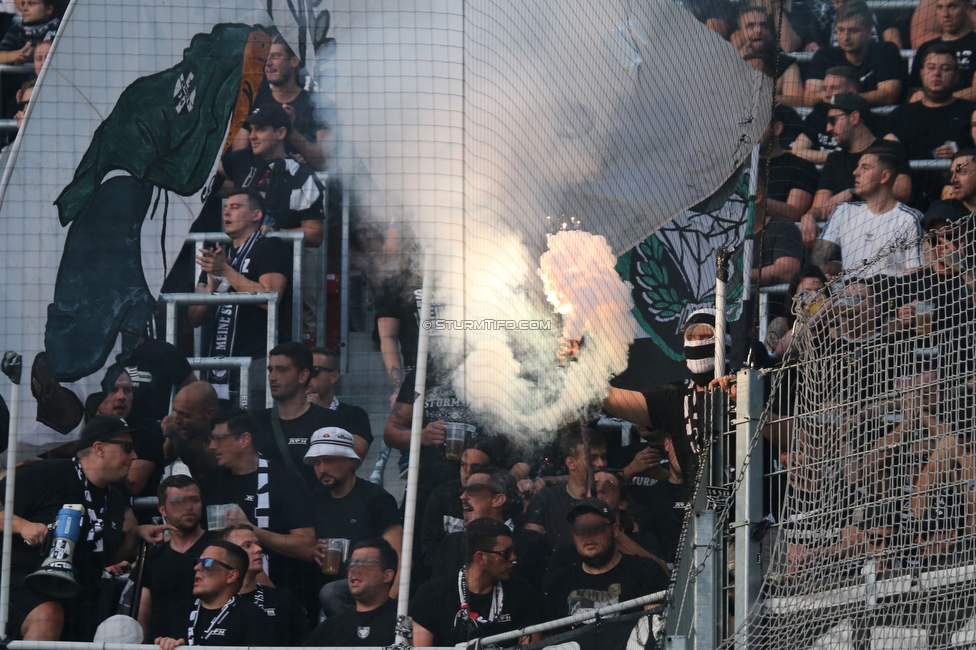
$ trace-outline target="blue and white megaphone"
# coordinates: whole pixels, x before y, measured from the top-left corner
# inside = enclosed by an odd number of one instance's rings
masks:
[[[53,542],[47,557],[39,569],[26,577],[26,584],[38,592],[60,599],[69,599],[77,595],[80,589],[74,576],[73,563],[73,554],[80,532],[84,510],[81,504],[64,504],[58,513],[55,525]]]

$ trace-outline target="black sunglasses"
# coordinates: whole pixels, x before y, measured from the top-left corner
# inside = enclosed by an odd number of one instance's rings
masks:
[[[316,375],[322,372],[327,372],[331,373],[336,371],[336,369],[329,368],[324,366],[313,366],[313,370]]]
[[[16,104],[16,112],[24,112],[26,109],[29,103],[28,101],[21,101]]]
[[[515,552],[514,547],[510,546],[502,551],[486,550],[481,552],[502,556],[501,557],[505,560],[510,562]]]
[[[101,441],[102,443],[119,445],[122,449],[124,453],[129,454],[133,452],[134,448],[134,442],[130,441],[125,441],[113,439],[110,439]]]
[[[213,569],[215,564],[217,564],[228,570],[236,570],[235,568],[225,563],[214,558],[197,558],[194,562],[194,566],[201,565],[203,569],[208,571]]]

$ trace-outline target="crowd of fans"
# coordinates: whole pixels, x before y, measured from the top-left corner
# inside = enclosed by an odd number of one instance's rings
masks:
[[[266,367],[275,407],[250,411],[224,404],[213,384],[196,378],[176,347],[147,338],[141,355],[109,375],[110,391],[90,396],[80,440],[18,467],[15,505],[10,634],[27,639],[91,639],[96,625],[115,609],[117,583],[101,576],[127,573],[138,586],[138,618],[146,638],[165,649],[183,645],[390,645],[394,638],[404,511],[391,493],[355,474],[374,440],[365,411],[336,399],[338,355],[330,350],[283,342],[270,351]],[[415,646],[449,645],[665,590],[675,561],[688,492],[687,468],[697,464],[687,438],[682,393],[701,390],[691,382],[644,395],[619,390],[607,409],[627,409],[645,398],[639,440],[625,447],[607,441],[599,431],[569,425],[560,432],[548,459],[517,451],[504,437],[483,434],[478,423],[455,411],[453,419],[471,423],[459,458],[449,458],[437,399],[428,397],[425,405],[410,613]],[[73,578],[82,589],[75,599],[56,598],[28,578],[53,551],[49,527],[64,504],[79,502],[85,512],[73,560]],[[402,414],[412,402],[398,401],[383,433],[395,447]],[[714,334],[709,317],[688,324],[701,341]],[[132,510],[131,498],[157,494],[158,508]],[[150,544],[146,559],[132,566],[139,540]],[[449,391],[433,372],[430,385],[434,396]],[[166,397],[177,390],[170,413]],[[182,468],[163,478],[166,466]],[[564,463],[568,475],[552,469]]]
[[[604,410],[635,425],[637,439],[627,443],[590,425],[566,425],[548,447],[530,451],[491,433],[454,393],[444,360],[430,359],[423,406],[414,397],[420,292],[415,275],[394,273],[376,289],[378,342],[392,383],[391,413],[377,441],[365,410],[338,400],[339,354],[290,341],[290,278],[301,272],[314,288],[312,269],[292,269],[290,250],[271,231],[301,232],[309,249],[322,245],[328,194],[315,175],[327,165],[329,127],[316,122],[314,106],[299,82],[300,61],[280,38],[274,39],[250,113],[219,163],[216,193],[223,201],[221,224],[231,243],[206,245],[196,253],[198,293],[277,292],[280,345],[266,349],[266,305],[193,306],[186,311],[185,325],[204,328],[209,355],[252,358],[248,390],[226,369],[193,374],[182,349],[146,336],[130,356],[109,367],[100,391],[81,404],[35,365],[31,385],[44,423],[64,432],[83,425],[79,441],[21,465],[17,478],[9,633],[13,638],[88,641],[118,601],[116,576],[127,574],[140,592],[127,591],[145,638],[166,650],[182,645],[391,645],[394,640],[405,505],[382,487],[382,465],[373,482],[356,475],[372,445],[407,451],[415,408],[422,408],[421,454],[410,588],[414,646],[446,646],[667,589],[704,443],[706,388],[714,377],[715,313],[707,308],[688,315],[682,329],[690,379],[640,392],[612,388]],[[688,6],[700,19],[739,48],[745,60],[776,80],[776,105],[762,141],[753,279],[758,286],[787,283],[792,287],[765,342],[772,359],[784,358],[791,337],[792,295],[811,318],[820,313],[817,333],[839,349],[854,349],[877,336],[905,337],[923,316],[938,324],[973,308],[973,284],[960,263],[968,215],[976,206],[976,130],[969,7],[959,0],[935,0],[942,31],[921,42],[910,71],[899,49],[925,30],[882,24],[859,0],[818,4],[806,18],[802,2],[783,12],[775,1],[739,10],[713,0]],[[66,600],[40,590],[27,579],[57,548],[51,528],[62,506],[73,502],[85,510],[72,564],[81,595]],[[57,25],[54,4],[27,0],[0,48],[10,62],[42,61]],[[925,229],[933,235],[919,247],[878,258],[887,245],[916,238]],[[855,372],[837,399],[856,403],[865,384]],[[775,451],[784,450],[795,431],[783,424],[768,435]],[[908,160],[951,160],[950,172],[910,168]],[[398,248],[399,226],[393,223],[377,248],[389,254]],[[840,272],[876,257],[854,282]],[[934,467],[918,471],[922,486],[939,483]],[[156,496],[158,507],[132,509],[133,498]],[[933,459],[951,456],[950,442],[932,448]],[[463,442],[458,454],[445,443],[460,429]],[[785,52],[814,51],[813,60],[798,62]],[[140,539],[151,547],[144,560],[135,561]],[[17,101],[29,102],[33,85],[27,83]],[[798,565],[817,554],[805,547]],[[909,509],[926,510],[917,494]],[[263,408],[267,387],[274,406]],[[896,104],[884,115],[872,109]]]

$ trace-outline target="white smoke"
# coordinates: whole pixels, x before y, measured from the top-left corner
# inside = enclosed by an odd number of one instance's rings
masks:
[[[486,428],[526,440],[551,431],[581,415],[589,405],[602,402],[609,390],[609,378],[626,369],[629,348],[637,331],[630,288],[615,271],[616,259],[604,237],[580,231],[565,231],[548,237],[548,250],[542,256],[536,273],[520,264],[483,270],[474,282],[468,282],[468,319],[490,321],[501,319],[521,324],[522,330],[501,329],[476,332],[453,330],[437,340],[441,354],[463,359],[451,376],[456,393],[484,421]],[[537,273],[555,312],[539,307],[522,283]],[[555,360],[561,337],[583,343],[574,361],[560,363]],[[519,246],[515,241],[505,241],[505,246]],[[523,255],[513,255],[512,260],[523,259]]]

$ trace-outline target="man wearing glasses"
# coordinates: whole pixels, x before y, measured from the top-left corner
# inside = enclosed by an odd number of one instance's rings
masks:
[[[410,615],[413,621],[413,647],[451,646],[487,636],[520,629],[543,621],[538,589],[512,573],[517,559],[510,530],[503,522],[489,518],[482,518],[470,522],[465,531],[466,565],[455,574],[432,579],[420,588],[410,604]],[[519,643],[526,643],[530,640],[523,637]]]
[[[964,149],[954,154],[950,168],[951,174],[950,186],[951,192],[952,204],[968,213],[976,210],[976,149]]]
[[[668,575],[652,560],[634,555],[623,555],[617,547],[616,540],[620,530],[614,515],[606,503],[598,498],[590,497],[584,499],[569,512],[568,519],[572,525],[574,542],[582,562],[553,571],[547,578],[543,586],[544,596],[548,609],[547,619],[555,619],[621,602],[666,589],[669,583]]]
[[[247,555],[239,546],[223,540],[214,540],[206,547],[194,567],[193,592],[194,600],[186,602],[182,608],[184,616],[172,618],[167,636],[156,637],[155,642],[162,650],[172,650],[181,645],[202,646],[267,646],[273,644],[270,624],[264,612],[256,607],[251,600],[238,594],[243,584],[249,562]]]
[[[396,577],[398,561],[397,553],[385,539],[377,537],[356,543],[353,548],[348,566],[348,587],[355,602],[354,606],[335,616],[331,616],[314,630],[304,645],[311,647],[327,646],[344,647],[359,647],[392,646],[395,641],[395,627],[397,615],[397,602],[389,596]]]
[[[309,403],[334,411],[340,420],[337,425],[354,435],[354,448],[360,459],[364,459],[373,440],[369,415],[362,407],[340,402],[336,396],[336,387],[340,378],[340,356],[336,351],[322,347],[315,347],[311,349],[313,357],[313,372],[306,391],[306,398]]]
[[[89,640],[99,620],[95,620],[95,592],[104,568],[133,558],[140,538],[152,544],[161,541],[164,530],[175,530],[170,526],[138,526],[125,530],[125,521],[134,521],[123,484],[135,455],[132,434],[137,431],[116,415],[95,416],[83,429],[73,458],[42,461],[26,464],[17,471],[14,508],[9,628],[5,633],[27,640]],[[66,504],[79,504],[83,511],[73,558],[73,577],[80,587],[78,597],[58,600],[27,585],[26,577],[38,569],[48,554],[45,547],[51,536],[49,530]],[[0,482],[0,500],[5,496],[6,480]]]

